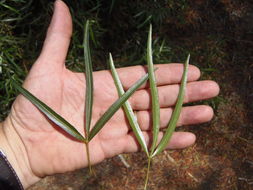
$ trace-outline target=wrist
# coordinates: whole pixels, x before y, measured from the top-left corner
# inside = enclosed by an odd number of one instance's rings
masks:
[[[0,149],[3,151],[11,165],[14,169],[22,184],[24,188],[28,187],[39,180],[39,179],[41,179],[34,175],[32,171],[30,166],[29,161],[27,154],[26,149],[21,139],[12,124],[9,118],[9,117],[2,123],[0,123]]]

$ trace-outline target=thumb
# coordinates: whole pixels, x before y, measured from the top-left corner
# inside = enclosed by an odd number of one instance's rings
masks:
[[[72,19],[70,13],[70,12],[67,6],[64,2],[60,0],[56,0],[54,6],[54,12],[47,33],[42,50],[42,51],[36,63],[39,64],[43,64],[44,66],[48,64],[55,67],[62,66],[64,65],[67,54],[70,41],[72,33]]]

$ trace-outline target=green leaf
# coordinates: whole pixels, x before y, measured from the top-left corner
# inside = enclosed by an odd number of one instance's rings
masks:
[[[81,141],[85,142],[86,140],[74,127],[63,118],[54,111],[44,103],[37,98],[28,91],[19,85],[16,81],[12,80],[12,83],[15,88],[31,102],[42,112],[53,122],[62,129],[70,135],[76,139]]]
[[[187,82],[187,76],[189,64],[190,56],[189,54],[188,56],[184,66],[184,70],[183,74],[180,88],[178,97],[177,102],[172,115],[166,131],[161,141],[157,147],[155,151],[152,155],[152,157],[153,157],[158,154],[165,149],[169,142],[173,133],[175,130],[177,122],[179,118],[183,103],[184,95]]]
[[[149,155],[148,149],[146,144],[145,139],[137,121],[137,119],[130,104],[128,100],[123,104],[123,108],[125,112],[128,119],[130,125],[134,133],[136,138],[144,151],[147,155],[148,157]],[[111,54],[109,54],[109,60],[112,74],[119,96],[119,97],[123,96],[125,92],[114,65],[113,59]]]
[[[90,52],[89,41],[89,20],[86,21],[84,36],[84,43],[83,41],[84,53],[85,70],[86,80],[86,88],[85,107],[85,130],[86,138],[90,137],[89,136],[91,121],[92,115],[93,97],[93,86],[92,65]]]
[[[152,101],[152,110],[153,126],[152,130],[153,129],[152,133],[153,137],[151,148],[151,155],[152,155],[156,147],[158,138],[160,122],[160,108],[159,101],[158,90],[156,84],[156,80],[155,76],[153,63],[152,48],[152,25],[150,25],[149,33],[148,37],[147,48],[147,56],[148,70],[150,86]]]
[[[16,9],[12,7],[7,5],[7,4],[2,3],[3,2],[5,1],[3,1],[1,2],[0,1],[0,6],[2,6],[16,13],[17,14],[19,14],[19,11]]]
[[[89,141],[100,131],[105,124],[113,115],[127,100],[140,86],[146,82],[148,78],[148,74],[146,74],[140,79],[127,91],[116,101],[111,105],[108,109],[96,123],[92,130],[91,131],[88,140]]]

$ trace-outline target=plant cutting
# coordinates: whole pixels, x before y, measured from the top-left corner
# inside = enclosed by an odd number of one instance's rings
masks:
[[[90,125],[92,116],[93,94],[92,64],[90,55],[89,40],[89,21],[87,21],[85,26],[84,35],[84,42],[83,46],[84,50],[84,59],[86,79],[86,85],[85,108],[85,135],[83,135],[72,125],[66,120],[58,114],[51,108],[43,102],[37,98],[31,93],[18,84],[14,79],[12,82],[13,86],[25,97],[39,109],[46,117],[71,136],[77,140],[85,144],[86,146],[87,158],[90,170],[91,172],[91,167],[89,149],[88,144],[97,134],[103,127],[106,123],[122,105],[140,86],[146,82],[148,78],[148,74],[145,75],[135,83],[132,87],[128,89],[128,91],[111,105],[107,110],[98,120],[92,128]]]
[[[143,150],[146,154],[148,159],[148,165],[145,182],[144,189],[145,190],[147,189],[148,184],[150,167],[152,159],[161,152],[165,149],[168,144],[175,129],[177,122],[179,118],[183,103],[183,101],[187,80],[187,76],[189,64],[190,55],[189,54],[186,61],[185,61],[183,74],[180,88],[178,96],[176,105],[173,112],[165,133],[162,138],[159,144],[157,146],[160,123],[160,109],[158,92],[155,75],[155,71],[153,63],[152,48],[152,25],[150,25],[148,37],[147,48],[147,60],[149,79],[150,88],[152,101],[152,116],[153,120],[152,133],[153,138],[151,147],[149,152],[144,138],[144,137],[141,131],[136,118],[130,104],[127,100],[123,105],[124,110],[129,121],[129,123],[135,135],[138,142],[141,146]],[[109,60],[112,74],[119,96],[124,96],[124,90],[118,75],[114,66],[113,60],[111,54],[109,56]]]

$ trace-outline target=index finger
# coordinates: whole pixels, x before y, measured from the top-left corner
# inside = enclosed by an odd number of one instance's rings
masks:
[[[172,63],[170,64],[158,64],[154,65],[157,69],[155,73],[156,77],[157,85],[160,86],[172,84],[177,84],[181,82],[181,80],[183,72],[184,65],[179,63]],[[148,72],[145,66],[130,66],[132,67],[119,68],[117,71],[123,86],[125,90],[129,89],[132,85],[144,75]],[[196,66],[192,65],[189,66],[188,76],[188,80],[189,82],[198,80],[200,76],[200,71]],[[99,71],[94,73],[97,77],[99,77],[104,78],[106,74],[108,78],[108,79],[112,77],[110,71]],[[141,88],[143,88],[148,87],[149,83],[145,83]]]

